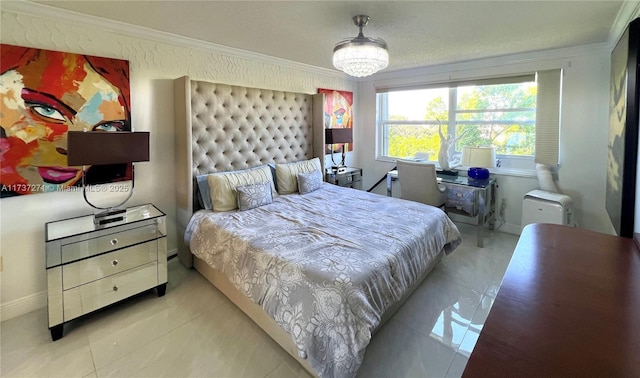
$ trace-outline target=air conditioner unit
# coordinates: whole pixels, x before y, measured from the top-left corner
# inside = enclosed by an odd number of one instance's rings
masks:
[[[573,211],[573,202],[570,196],[557,193],[549,192],[541,190],[532,190],[525,195],[522,210],[522,228],[531,223],[545,223],[560,224],[574,226]]]

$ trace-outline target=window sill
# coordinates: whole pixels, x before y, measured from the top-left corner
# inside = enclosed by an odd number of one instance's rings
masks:
[[[493,174],[504,176],[520,177],[525,178],[537,178],[537,174],[536,170],[526,169],[502,168],[491,168],[490,171]]]

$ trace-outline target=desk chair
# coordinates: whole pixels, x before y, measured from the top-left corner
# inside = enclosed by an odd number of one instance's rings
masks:
[[[397,160],[398,179],[401,186],[401,198],[426,204],[445,209],[446,191],[445,187],[438,185],[436,173],[436,169],[434,164],[404,160]]]

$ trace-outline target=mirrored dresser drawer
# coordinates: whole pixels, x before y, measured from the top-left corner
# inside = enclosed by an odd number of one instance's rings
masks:
[[[353,167],[342,167],[336,170],[329,168],[325,173],[325,181],[335,185],[357,189],[362,190],[362,169]]]
[[[52,339],[56,340],[62,337],[64,323],[140,293],[155,288],[159,296],[163,296],[166,290],[167,276],[166,215],[151,204],[127,208],[123,221],[96,226],[92,215],[50,222],[45,225],[46,260],[48,291],[48,318]]]

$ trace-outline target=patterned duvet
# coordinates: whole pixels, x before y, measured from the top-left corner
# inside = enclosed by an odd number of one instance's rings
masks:
[[[264,309],[273,319],[291,335],[301,357],[307,358],[320,377],[351,377],[356,375],[374,330],[380,323],[382,316],[420,276],[440,250],[450,253],[461,243],[458,229],[441,210],[422,204],[332,185],[324,184],[319,190],[303,195],[297,193],[275,197],[273,203],[252,210],[222,212],[200,211],[194,214],[187,228],[185,239],[192,253],[226,275],[235,287]]]

